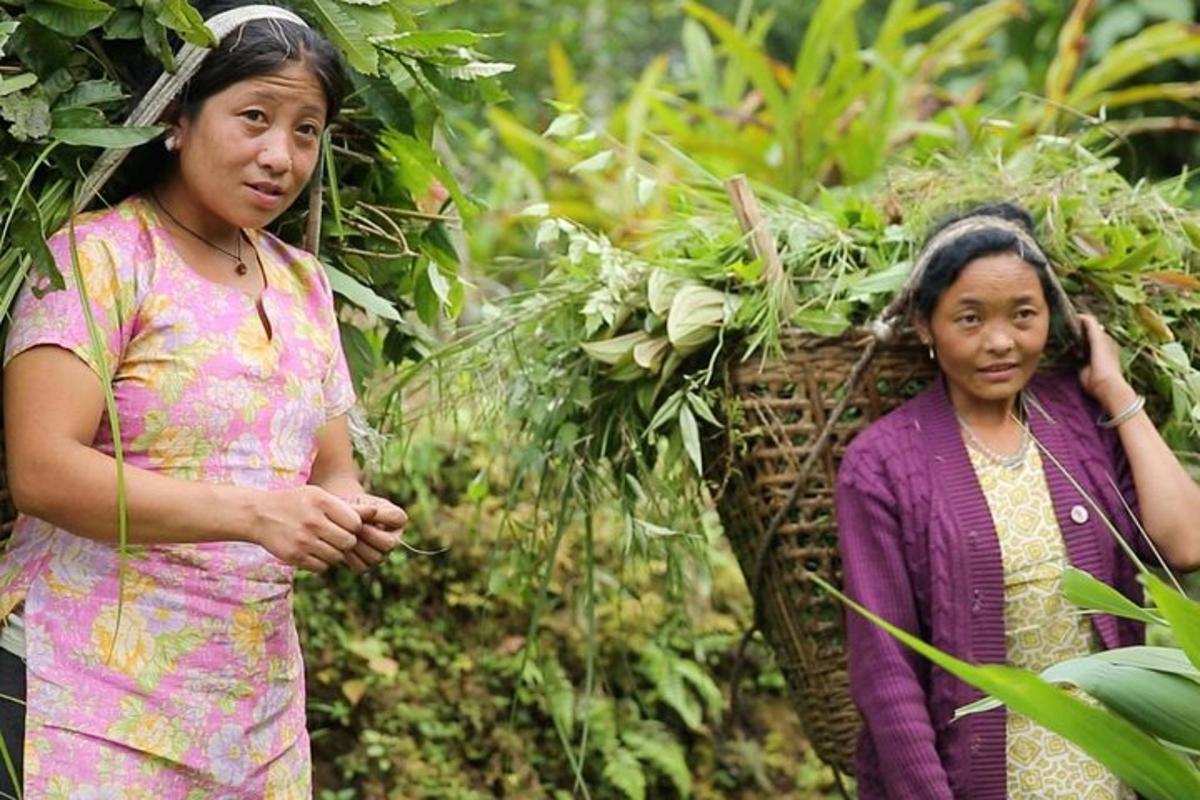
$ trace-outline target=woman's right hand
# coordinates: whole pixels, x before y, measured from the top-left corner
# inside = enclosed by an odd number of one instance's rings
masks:
[[[256,493],[249,538],[289,565],[319,573],[344,561],[346,553],[356,545],[362,525],[360,513],[343,500],[319,487],[309,485],[297,488]]]

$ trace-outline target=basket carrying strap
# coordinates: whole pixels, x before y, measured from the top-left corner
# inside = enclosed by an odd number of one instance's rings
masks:
[[[196,73],[211,50],[185,42],[175,56],[176,69],[172,72],[164,71],[122,124],[126,127],[142,127],[156,124],[164,112],[177,97],[180,91]],[[308,27],[305,21],[290,10],[277,6],[256,4],[232,8],[204,21],[214,36],[214,45],[243,24],[254,20],[276,19]],[[129,148],[111,148],[103,151],[94,163],[82,182],[73,205],[72,214],[78,214],[86,208],[112,176],[128,154]],[[309,216],[303,247],[314,255],[318,253],[322,198],[321,175],[323,158],[319,157],[309,188]]]

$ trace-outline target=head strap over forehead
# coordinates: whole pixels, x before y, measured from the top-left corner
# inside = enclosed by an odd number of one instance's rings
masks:
[[[212,49],[185,43],[175,56],[176,69],[174,73],[164,71],[124,122],[125,127],[141,127],[155,124],[182,88],[195,74]],[[308,27],[304,20],[287,9],[272,5],[254,4],[234,8],[215,15],[204,22],[219,42],[246,23],[257,20],[274,19]],[[82,184],[73,209],[76,214],[87,206],[111,176],[129,152],[128,148],[105,150],[96,161]]]
[[[1013,235],[1017,241],[1017,255],[1028,261],[1035,260],[1049,266],[1050,262],[1043,250],[1023,226],[1006,218],[992,215],[973,215],[950,224],[932,237],[922,249],[913,268],[911,285],[915,286],[919,284],[929,263],[937,252],[947,245],[971,233],[986,230],[998,230]]]
[[[1059,280],[1047,255],[1030,233],[1020,224],[999,216],[982,214],[969,216],[951,224],[934,235],[921,250],[906,282],[905,288],[898,298],[896,314],[905,306],[912,307],[917,289],[929,264],[936,253],[947,245],[968,234],[984,230],[997,230],[1012,234],[1017,242],[1017,256],[1029,262],[1039,261],[1045,268],[1045,273],[1058,300],[1058,304],[1071,334],[1078,338],[1082,336],[1082,329],[1075,309]]]

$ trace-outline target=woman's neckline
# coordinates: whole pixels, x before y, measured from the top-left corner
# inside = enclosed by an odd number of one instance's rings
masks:
[[[226,292],[232,292],[258,305],[271,285],[267,272],[267,262],[259,245],[259,232],[255,229],[241,229],[254,254],[262,281],[261,289],[253,292],[210,278],[192,267],[180,251],[163,217],[151,199],[145,194],[139,194],[136,199],[141,206],[144,213],[150,217],[155,234],[164,240],[164,245],[172,259],[191,276],[206,285],[217,287]]]

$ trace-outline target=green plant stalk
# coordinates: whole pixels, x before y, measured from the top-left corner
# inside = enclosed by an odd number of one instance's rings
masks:
[[[118,551],[118,603],[114,624],[113,639],[105,662],[110,663],[115,652],[122,615],[127,568],[128,550],[128,518],[124,474],[124,458],[120,423],[113,393],[106,352],[100,329],[95,320],[79,262],[74,217],[67,222],[72,272],[80,298],[89,334],[93,358],[99,371],[113,442],[117,489]]]
[[[593,514],[585,513],[585,562],[586,576],[585,580],[587,624],[585,659],[585,677],[583,701],[582,726],[579,749],[580,776],[585,765],[591,718],[590,709],[594,688],[595,670],[597,650],[596,645],[597,637],[595,607],[595,535]],[[577,780],[576,789],[582,788]]]
[[[1006,706],[1074,742],[1135,790],[1153,800],[1190,800],[1200,796],[1200,773],[1180,756],[1121,717],[1090,705],[1047,683],[1031,672],[1002,665],[976,666],[947,654],[888,622],[852,600],[819,576],[806,571],[808,578],[852,610],[954,676],[1000,699]]]
[[[40,166],[58,145],[59,141],[53,141],[41,151],[29,169],[16,193],[11,200],[12,204],[3,226],[0,230],[0,252],[3,252],[9,228],[23,198],[28,191],[34,176]]]

